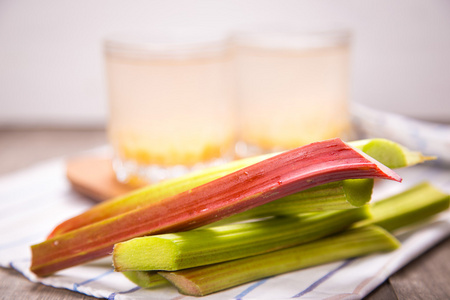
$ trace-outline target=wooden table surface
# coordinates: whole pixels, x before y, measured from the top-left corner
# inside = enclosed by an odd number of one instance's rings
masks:
[[[6,175],[10,172],[30,166],[37,162],[63,155],[71,155],[106,143],[106,136],[103,130],[25,129],[0,129],[0,176]],[[432,249],[415,260],[392,276],[378,288],[365,298],[367,299],[376,300],[403,299],[450,299],[450,237]],[[54,288],[30,282],[17,272],[11,269],[0,268],[0,299],[97,299],[67,290]]]

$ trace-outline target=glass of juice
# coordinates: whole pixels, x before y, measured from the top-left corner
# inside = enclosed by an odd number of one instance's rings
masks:
[[[239,105],[239,141],[236,148],[238,155],[243,157],[256,154],[289,149],[313,142],[335,137],[345,138],[349,132],[349,116],[348,109],[350,53],[350,33],[346,30],[313,27],[306,29],[299,28],[243,31],[235,33],[234,41],[236,48],[236,64]]]
[[[106,39],[104,45],[109,104],[108,136],[114,152],[113,166],[118,181],[132,184],[153,183],[164,179],[176,177],[196,169],[224,162],[233,159],[235,140],[235,103],[232,68],[232,54],[228,38],[223,36],[188,32],[165,32],[148,34],[114,36]]]

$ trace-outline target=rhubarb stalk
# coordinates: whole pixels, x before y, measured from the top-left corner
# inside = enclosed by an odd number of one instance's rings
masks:
[[[114,244],[136,237],[147,235],[182,231],[197,228],[302,190],[330,182],[347,179],[364,178],[380,178],[401,181],[400,177],[390,169],[338,139],[333,139],[314,143],[288,151],[179,194],[114,217],[77,229],[32,246],[32,262],[31,269],[37,276],[46,276],[63,269],[90,261],[108,255],[112,250]]]
[[[240,160],[194,173],[141,188],[125,195],[106,201],[97,205],[83,213],[65,221],[58,225],[47,238],[51,238],[76,229],[121,214],[177,194],[201,185],[263,160],[277,154],[268,154],[264,155]],[[420,152],[414,152],[409,150],[394,142],[384,139],[367,139],[348,143],[352,146],[359,149],[390,168],[397,168],[410,166],[432,158],[423,156]],[[340,209],[343,207],[336,207],[332,209]]]
[[[374,181],[373,179],[349,179],[338,181],[325,184],[296,193],[240,213],[211,224],[211,226],[222,225],[252,219],[262,218],[272,216],[277,216],[298,214],[325,211],[332,211],[357,208],[367,204],[371,199]]]
[[[422,182],[402,192],[377,202],[370,206],[371,217],[357,223],[353,228],[365,228],[372,225],[380,226],[389,231],[395,231],[425,220],[449,208],[450,196],[427,182]],[[259,257],[253,257],[235,262],[225,263],[174,272],[161,272],[160,274],[170,279],[182,293],[199,296],[239,284],[279,273],[290,270],[278,271],[282,266],[275,266],[273,272],[270,258],[268,264],[264,266],[264,270],[260,270],[258,265],[252,262],[257,261]],[[319,240],[297,248],[298,249],[313,249],[317,251],[317,260],[313,260],[312,265],[328,262],[330,252],[334,254],[340,247],[330,242],[327,249],[326,242]],[[275,260],[278,254],[279,263],[289,264],[293,261],[284,262],[285,252],[277,251],[270,255]],[[141,286],[147,286],[146,280],[142,277],[142,281],[134,281]],[[139,271],[133,271],[137,274],[155,274],[155,272]],[[303,259],[311,259],[307,251],[300,253],[304,255]],[[302,265],[299,256],[299,261],[294,263],[300,268],[309,266]],[[351,249],[358,246],[349,242],[347,246]],[[243,268],[233,269],[235,263]],[[362,238],[361,243],[364,247],[368,246]],[[259,260],[266,263],[265,255]],[[376,247],[371,251],[377,251]],[[369,254],[370,249],[366,248]],[[322,246],[317,246],[320,242]],[[375,247],[380,246],[375,243]],[[394,247],[395,242],[391,245]],[[213,278],[208,277],[210,274]]]
[[[195,296],[202,296],[252,281],[308,267],[335,261],[361,256],[381,251],[389,251],[397,248],[401,245],[395,238],[383,229],[375,226],[368,226],[346,231],[329,237],[305,244],[259,255],[211,265],[171,272],[165,271],[157,272],[168,280],[183,294]]]
[[[360,222],[357,226],[362,226],[370,224],[374,224],[382,227],[389,231],[393,231],[403,227],[417,223],[448,209],[449,208],[450,196],[429,183],[430,182],[422,182],[400,193],[374,203],[370,209],[372,217],[366,220]]]
[[[312,241],[344,230],[356,222],[368,218],[368,208],[349,209],[340,211],[319,213],[303,216],[292,215],[245,223],[226,225],[204,229],[200,229],[176,233],[149,236],[132,239],[115,245],[113,253],[113,262],[116,271],[149,270],[177,270],[216,263],[264,253]]]
[[[52,232],[49,234],[48,239],[90,224],[125,213],[134,209],[142,207],[150,203],[156,202],[201,185],[263,160],[272,156],[271,154],[239,160],[192,173],[176,178],[169,179],[155,184],[140,188],[121,196],[100,203],[82,213],[63,222],[54,228]]]

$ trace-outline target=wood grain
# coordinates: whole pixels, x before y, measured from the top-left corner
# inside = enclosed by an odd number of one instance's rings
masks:
[[[30,300],[37,299],[60,300],[93,300],[99,298],[92,297],[64,289],[59,289],[27,281],[20,273],[12,269],[8,269],[0,268],[0,299]]]
[[[405,299],[411,300],[434,299],[450,299],[450,237],[435,247],[431,249],[426,253],[410,263],[405,267],[389,278],[389,281],[397,296],[401,300]]]
[[[106,133],[101,130],[31,130],[0,130],[0,175],[4,175],[17,170],[28,167],[35,163],[58,156],[73,156],[84,150],[104,145],[106,141]],[[450,286],[448,282],[450,277],[450,238],[449,238],[415,260],[392,276],[388,280],[365,298],[370,300],[411,299],[449,299],[450,291]],[[49,287],[39,284],[31,283],[15,270],[0,268],[0,299],[47,299],[51,300],[70,299],[98,299],[67,290]]]
[[[395,292],[392,287],[388,280],[382,284],[372,292],[364,298],[366,299],[364,300],[376,300],[380,299],[387,300],[398,300],[398,298],[395,293]]]

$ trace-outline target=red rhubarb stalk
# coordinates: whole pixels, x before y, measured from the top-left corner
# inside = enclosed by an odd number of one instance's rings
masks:
[[[262,155],[238,160],[196,172],[143,187],[134,191],[103,202],[78,215],[66,220],[55,227],[48,237],[48,239],[61,235],[72,230],[115,216],[149,204],[199,186],[208,182],[224,176],[255,163],[276,155],[275,153]],[[349,142],[350,145],[357,148],[390,168],[398,168],[405,167],[421,163],[432,158],[423,156],[420,152],[413,152],[394,142],[384,139],[368,139]],[[309,191],[301,191],[296,195],[308,197]],[[332,207],[327,205],[325,209],[328,210]],[[343,181],[345,186],[349,182]]]
[[[147,186],[98,204],[88,210],[61,223],[53,229],[53,231],[49,234],[48,239],[52,238],[70,231],[132,210],[169,197],[201,185],[263,160],[274,155],[270,154],[264,155],[242,159],[188,174],[183,176],[162,181],[158,183]]]
[[[115,243],[141,236],[189,230],[205,225],[294,193],[319,185],[334,181],[355,178],[380,178],[401,181],[400,177],[393,171],[361,152],[353,148],[338,138],[314,143],[280,154],[179,194],[117,216],[83,227],[32,246],[32,264],[31,269],[37,276],[46,276],[63,269],[90,261],[110,254]]]

